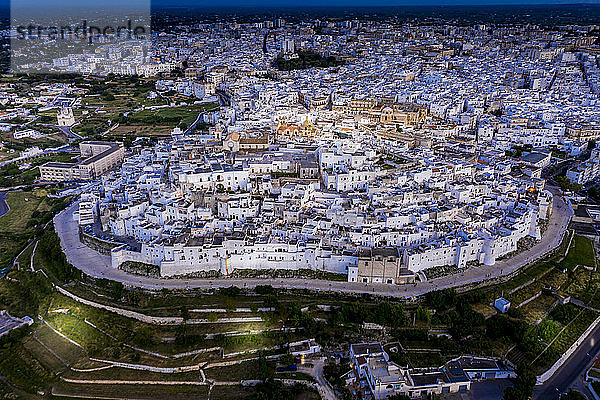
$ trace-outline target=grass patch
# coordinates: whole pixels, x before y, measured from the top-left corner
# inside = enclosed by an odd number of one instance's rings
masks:
[[[70,314],[56,312],[58,313],[49,313],[46,317],[47,322],[54,328],[66,336],[82,346],[92,354],[97,354],[103,349],[110,346],[112,340],[80,319]]]
[[[8,378],[10,382],[16,386],[25,390],[34,392],[37,391],[45,390],[54,379],[52,373],[45,369],[39,361],[35,359],[27,349],[21,343],[17,343],[10,346],[0,349],[0,374]]]
[[[50,206],[46,200],[47,190],[40,189],[29,192],[18,191],[16,192],[9,192],[6,196],[6,201],[11,209],[4,216],[0,217],[0,232],[8,232],[17,233],[25,231],[29,229],[28,222],[35,211],[39,213],[50,210]]]
[[[237,364],[221,367],[214,367],[205,369],[205,373],[208,379],[213,379],[217,381],[229,381],[231,382],[244,380],[257,379],[259,364],[258,360],[250,360]]]
[[[126,125],[171,126],[177,126],[181,124],[188,126],[198,117],[199,112],[217,107],[215,103],[204,103],[190,106],[174,107],[168,107],[151,110],[143,110],[121,118],[121,123]]]
[[[239,385],[235,386],[214,386],[211,391],[211,398],[223,400],[236,400],[243,399],[253,393],[253,389],[250,387],[246,387]],[[299,400],[309,400],[318,399],[321,397],[306,397],[302,398],[297,399]]]
[[[92,396],[120,398],[129,398],[155,400],[186,400],[191,398],[206,399],[208,394],[208,386],[186,385],[146,385],[124,384],[74,384],[61,382],[54,386],[54,393],[70,396],[87,398]]]
[[[588,375],[595,378],[600,379],[600,370],[598,370],[594,368],[593,368],[589,370]]]
[[[10,208],[8,212],[0,218],[0,267],[4,267],[8,263],[20,252],[31,237],[42,233],[42,228],[47,222],[51,220],[54,214],[61,209],[69,200],[69,198],[61,199],[52,199],[47,197],[48,191],[44,189],[36,189],[32,191],[15,191],[11,192],[6,195],[6,200]],[[28,267],[29,261],[24,259],[25,267]]]
[[[569,273],[569,280],[562,289],[565,293],[586,303],[590,302],[595,293],[598,288],[598,273],[582,268],[577,268],[576,270]]]
[[[162,373],[117,367],[110,368],[86,372],[82,372],[70,371],[62,376],[72,379],[91,380],[113,380],[136,381],[141,381],[145,380],[158,381],[189,382],[202,382],[202,377],[200,371],[193,371],[177,373]]]
[[[598,316],[595,312],[585,309],[584,309],[580,315],[561,333],[551,347],[559,354],[563,354],[583,333]]]
[[[27,242],[27,238],[22,236],[15,236],[11,234],[0,233],[0,267],[4,268],[9,264],[13,257],[17,255],[20,248],[22,248]]]
[[[87,355],[84,350],[76,346],[59,335],[44,324],[39,324],[35,329],[31,335],[45,346],[44,351],[48,352],[47,348],[54,352],[54,356],[60,359],[68,365],[75,365],[83,362],[87,359]]]
[[[541,281],[536,281],[514,292],[507,296],[507,297],[515,307],[519,305],[523,302],[531,298],[541,292],[544,285]]]
[[[570,322],[562,332],[558,333],[552,337],[541,338],[547,343],[549,343],[555,338],[554,342],[550,345],[538,359],[535,364],[535,366],[538,372],[543,372],[553,364],[560,356],[566,352],[569,348],[585,331],[597,317],[597,313],[586,309],[582,309],[575,319]],[[541,327],[544,322],[542,322],[537,328]]]
[[[571,246],[565,258],[561,263],[561,266],[570,270],[574,269],[577,265],[581,265],[595,267],[595,254],[592,241],[586,237],[575,235],[573,238]]]
[[[553,296],[547,295],[542,295],[534,300],[519,308],[523,318],[527,323],[532,324],[538,320],[543,317],[550,308],[557,300]]]
[[[45,345],[31,337],[23,339],[23,345],[47,370],[52,371],[56,373],[62,373],[67,369],[67,365],[58,357],[45,347]]]
[[[543,262],[537,263],[526,269],[520,270],[518,274],[506,281],[495,285],[491,285],[477,289],[470,290],[466,293],[472,296],[472,295],[481,296],[484,303],[490,303],[500,296],[509,297],[510,291],[529,282],[533,281],[546,274],[557,265],[552,261],[545,261]],[[519,290],[526,288],[526,286]]]
[[[488,317],[497,313],[497,310],[492,306],[488,304],[480,303],[478,303],[473,305],[473,309],[478,312],[482,314],[486,317]]]
[[[16,270],[12,270],[9,275],[13,279],[0,279],[0,309],[7,309],[12,316],[28,316],[33,317],[44,312],[45,308],[48,303],[51,290],[50,285],[41,274],[37,274],[30,271]]]
[[[23,251],[19,257],[16,260],[20,267],[24,269],[30,269],[30,266],[31,258],[35,244],[35,242],[31,242],[31,244],[25,249]]]
[[[406,352],[408,359],[409,363],[412,368],[430,367],[435,366],[440,366],[444,364],[447,360],[440,352],[410,351]]]

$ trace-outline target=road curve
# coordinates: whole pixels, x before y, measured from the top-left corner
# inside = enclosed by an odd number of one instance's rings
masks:
[[[288,278],[241,279],[237,278],[202,279],[190,278],[164,279],[139,276],[127,273],[121,270],[112,268],[110,256],[102,255],[79,242],[77,222],[72,218],[78,204],[77,201],[54,217],[55,228],[61,240],[61,245],[68,259],[73,265],[92,277],[111,279],[132,286],[149,289],[176,288],[182,289],[197,288],[205,289],[231,286],[250,287],[267,284],[277,287],[353,293],[368,293],[379,295],[409,298],[433,291],[484,281],[491,278],[509,274],[540,257],[560,244],[564,233],[572,216],[572,209],[558,196],[554,196],[552,216],[541,241],[529,249],[516,255],[510,259],[499,261],[494,266],[479,266],[469,268],[462,273],[407,285],[368,284],[308,279]]]
[[[7,195],[8,191],[0,191],[0,217],[1,217],[6,214],[9,210],[8,204],[7,203],[5,199],[6,193]]]

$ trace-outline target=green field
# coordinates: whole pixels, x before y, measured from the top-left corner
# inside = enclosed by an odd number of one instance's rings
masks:
[[[145,399],[152,400],[156,399],[175,400],[195,398],[201,399],[207,398],[208,390],[208,386],[204,385],[200,386],[196,385],[146,385],[124,384],[76,384],[61,382],[56,384],[53,391],[55,394],[70,395],[74,397],[89,396],[105,396],[111,398],[126,398]]]
[[[9,192],[6,196],[6,201],[11,209],[4,216],[0,217],[0,232],[5,232],[17,233],[26,231],[32,227],[26,225],[35,211],[41,213],[50,210],[50,205],[47,196],[48,191],[39,189],[31,192],[21,192],[23,191]]]
[[[45,390],[49,382],[53,380],[52,373],[45,369],[39,361],[21,344],[18,343],[13,345],[0,349],[0,374],[8,378],[11,383],[25,390],[35,392],[39,390]]]
[[[144,110],[121,118],[121,123],[125,125],[141,125],[160,126],[169,125],[173,127],[181,125],[188,127],[198,116],[200,112],[216,107],[216,104],[212,103],[204,103],[196,105],[177,107],[168,107],[151,110]]]
[[[570,248],[566,256],[560,265],[571,270],[578,265],[582,265],[586,266],[595,267],[595,255],[592,241],[586,237],[575,235]]]
[[[38,157],[28,160],[30,167],[27,169],[21,170],[16,163],[9,164],[0,168],[0,187],[5,188],[9,188],[21,185],[32,185],[40,176],[40,174],[38,166],[50,161],[70,162],[74,156],[74,155],[70,153],[61,152]]]
[[[0,218],[0,266],[5,265],[23,249],[28,239],[37,234],[41,233],[43,225],[52,219],[54,212],[62,208],[69,199],[51,199],[47,197],[48,191],[45,189],[36,189],[31,191],[17,191],[9,192],[6,196],[7,203],[10,208],[8,212]]]
[[[194,99],[175,93],[162,94],[154,98],[149,97],[150,92],[156,92],[155,80],[130,77],[111,76],[108,80],[100,81],[82,81],[75,79],[77,86],[87,91],[82,100],[82,106],[86,109],[87,114],[76,114],[76,125],[72,126],[73,131],[81,135],[96,139],[103,139],[101,135],[117,124],[121,125],[115,131],[111,131],[105,139],[117,139],[128,143],[137,136],[144,136],[144,134],[131,133],[132,129],[121,129],[127,126],[133,127],[137,126],[160,127],[160,131],[169,130],[178,125],[187,126],[196,119],[198,113],[207,108],[212,108],[215,104],[205,104],[197,105],[191,104]],[[132,112],[143,107],[162,106],[169,104],[181,104],[179,106]]]
[[[253,360],[230,366],[208,368],[205,371],[207,378],[222,381],[229,381],[234,382],[244,380],[256,379],[258,375],[258,360]]]

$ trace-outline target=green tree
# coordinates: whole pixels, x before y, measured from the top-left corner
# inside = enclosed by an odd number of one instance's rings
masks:
[[[532,396],[534,387],[536,382],[536,376],[532,368],[527,363],[523,363],[518,366],[516,371],[517,377],[515,380],[514,386],[505,389],[503,396],[503,400],[528,400]]]
[[[295,359],[294,358],[290,353],[282,355],[279,359],[279,363],[282,365],[287,366],[291,365],[295,363]]]
[[[184,322],[190,319],[190,314],[188,308],[184,306],[182,306],[180,310],[181,316],[183,318]]]
[[[142,327],[135,332],[133,340],[136,345],[143,347],[151,345],[153,341],[153,336],[151,331],[150,328],[146,327]]]
[[[456,305],[457,299],[457,292],[453,289],[444,289],[446,290],[428,292],[425,296],[425,300],[428,305],[434,309],[439,311],[443,311],[452,307]]]
[[[116,301],[120,300],[123,294],[124,286],[122,282],[115,281],[111,281],[111,291],[113,299]]]
[[[514,332],[515,328],[511,320],[502,315],[496,314],[486,320],[486,335],[491,338],[510,337],[514,337]]]
[[[559,323],[550,319],[544,319],[538,326],[538,334],[541,340],[548,341],[555,337],[557,335],[561,328]]]
[[[230,312],[235,310],[237,308],[237,304],[236,300],[232,297],[227,296],[224,300],[225,309]]]
[[[69,282],[80,278],[81,272],[70,264],[68,263],[60,245],[60,239],[53,229],[44,231],[40,239],[38,246],[38,250],[45,266],[53,276],[62,282]]]
[[[419,306],[415,312],[415,317],[417,320],[425,322],[430,323],[431,319],[431,314],[430,310],[420,305]]]
[[[216,313],[214,312],[209,312],[208,315],[208,321],[212,322],[216,322],[218,319],[218,317]]]
[[[264,382],[272,378],[274,374],[274,369],[272,363],[268,362],[264,354],[261,352],[260,356],[259,354],[258,365],[257,378]]]
[[[266,295],[275,294],[275,288],[272,287],[274,286],[268,285],[257,285],[254,289],[255,293],[259,294],[260,295]]]

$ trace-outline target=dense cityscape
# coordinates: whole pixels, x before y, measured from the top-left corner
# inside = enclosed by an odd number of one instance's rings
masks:
[[[0,398],[207,399],[597,399],[600,393],[600,275],[597,269],[600,230],[600,11],[599,5],[566,5],[384,8],[293,8],[153,9],[151,35],[115,39],[112,33],[85,37],[87,43],[79,53],[77,30],[61,36],[42,36],[50,27],[18,26],[16,16],[0,35],[9,60],[0,82]],[[126,15],[137,24],[147,20]]]

